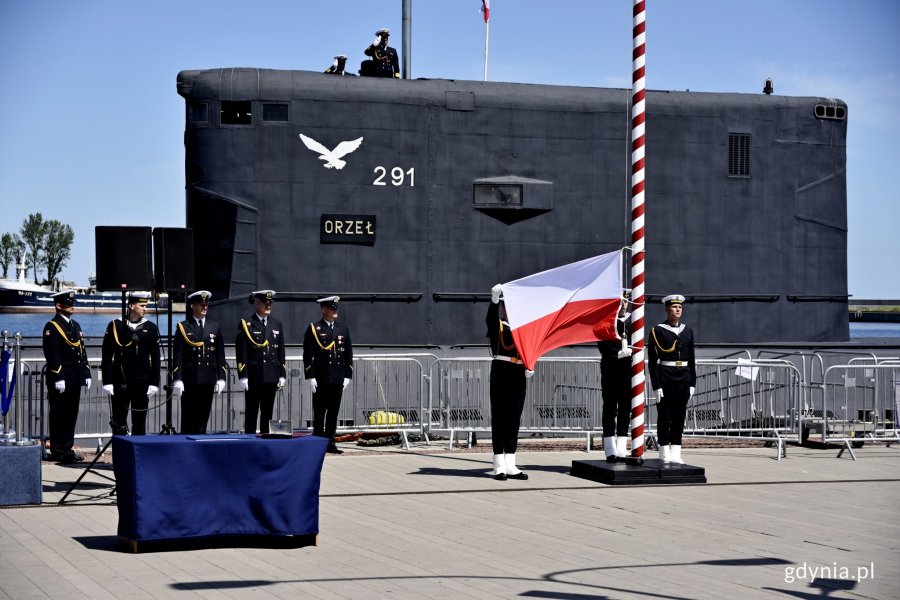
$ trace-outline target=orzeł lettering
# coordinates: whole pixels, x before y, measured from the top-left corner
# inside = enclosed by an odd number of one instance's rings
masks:
[[[351,244],[374,245],[376,230],[376,215],[347,214],[322,214],[320,222],[320,243],[336,243]]]
[[[333,220],[329,219],[324,222],[324,232],[330,234],[355,235],[374,235],[374,223],[369,220]]]

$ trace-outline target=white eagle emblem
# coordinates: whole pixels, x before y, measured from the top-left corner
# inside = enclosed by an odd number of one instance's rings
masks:
[[[354,140],[341,142],[332,150],[328,150],[325,146],[300,132],[299,136],[301,140],[307,148],[319,154],[319,160],[325,161],[325,168],[329,168],[341,169],[346,165],[346,161],[341,160],[342,157],[356,150],[362,143],[363,137]]]

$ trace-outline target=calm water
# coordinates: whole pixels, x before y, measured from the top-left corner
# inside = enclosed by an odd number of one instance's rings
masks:
[[[14,314],[4,313],[0,315],[0,330],[8,330],[11,335],[17,332],[21,332],[23,336],[40,338],[44,325],[51,316],[47,313]],[[851,322],[850,327],[850,340],[858,340],[870,338],[892,338],[900,340],[900,323],[867,323]],[[107,325],[117,315],[107,314],[80,313],[76,312],[75,318],[80,324],[86,336],[102,337]],[[156,323],[162,335],[166,335],[168,331],[167,315],[163,313],[159,315],[148,315],[148,319]],[[172,315],[173,327],[185,317],[181,312]]]

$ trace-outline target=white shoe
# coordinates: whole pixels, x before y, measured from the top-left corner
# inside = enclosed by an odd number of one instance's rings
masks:
[[[505,456],[506,472],[508,477],[512,479],[526,480],[528,479],[528,475],[516,467],[516,456],[513,452],[512,454],[506,454]]]
[[[681,445],[672,445],[670,455],[670,461],[674,463],[681,464],[686,464],[682,458],[681,453]]]
[[[659,447],[659,458],[663,463],[667,463],[671,462],[670,449],[668,445],[663,446],[661,444]]]
[[[616,437],[603,437],[603,446],[605,454],[608,460],[613,460],[617,457],[616,446]]]
[[[507,478],[506,467],[505,461],[504,454],[494,454],[493,457],[493,475],[495,479],[500,480],[504,480]]]
[[[618,458],[627,458],[629,454],[627,447],[628,440],[628,436],[618,436],[616,439],[616,449],[615,453]]]

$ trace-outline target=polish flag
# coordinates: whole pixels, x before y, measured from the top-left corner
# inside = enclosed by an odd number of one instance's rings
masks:
[[[503,297],[510,327],[517,348],[526,368],[531,369],[542,355],[558,347],[588,342],[617,339],[616,320],[622,294],[622,250],[558,267],[503,284]]]
[[[482,0],[483,5],[481,11],[483,15],[485,23],[489,22],[490,4],[490,0]]]

